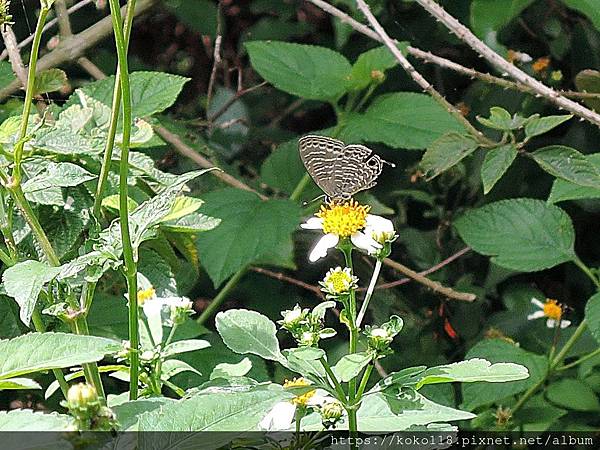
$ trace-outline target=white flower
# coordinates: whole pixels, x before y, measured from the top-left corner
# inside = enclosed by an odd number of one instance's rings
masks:
[[[367,215],[366,220],[367,223],[364,232],[368,236],[380,244],[383,245],[388,242],[394,241],[397,237],[392,221],[383,217],[375,215]]]
[[[385,330],[381,328],[373,328],[370,332],[370,336],[376,338],[389,338],[389,333]]]
[[[536,298],[532,298],[531,303],[540,309],[532,313],[527,316],[528,321],[546,317],[547,319],[546,323],[548,328],[554,328],[559,321],[560,328],[567,328],[571,323],[571,321],[561,319],[563,311],[562,312],[562,307],[556,300],[548,299],[543,303]]]
[[[295,417],[297,404],[293,401],[297,399],[293,399],[290,401],[284,401],[276,404],[259,423],[259,428],[268,431],[282,431],[291,430]],[[306,406],[320,406],[336,400],[333,397],[329,396],[325,390],[317,389],[306,401],[301,403]],[[303,396],[298,397],[302,398]]]

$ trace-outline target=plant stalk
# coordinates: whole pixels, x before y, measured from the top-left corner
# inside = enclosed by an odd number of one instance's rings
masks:
[[[371,279],[360,310],[356,322],[356,327],[360,329],[361,324],[368,307],[368,305],[374,291],[375,286],[381,270],[382,264],[382,259],[377,259]]]
[[[217,295],[207,307],[201,314],[197,320],[197,324],[204,325],[209,318],[219,309],[221,305],[226,299],[229,294],[237,285],[243,276],[247,273],[248,269],[246,266],[234,274],[225,285]]]

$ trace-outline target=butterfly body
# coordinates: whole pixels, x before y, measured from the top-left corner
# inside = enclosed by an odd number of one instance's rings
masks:
[[[306,135],[299,139],[299,152],[304,165],[315,182],[332,201],[347,200],[360,191],[368,189],[376,185],[378,177],[382,171],[385,161],[366,146],[355,144],[345,145],[342,141],[324,136]]]

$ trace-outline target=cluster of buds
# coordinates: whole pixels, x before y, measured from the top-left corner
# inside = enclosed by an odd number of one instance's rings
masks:
[[[281,312],[283,319],[278,322],[283,328],[290,332],[297,342],[299,346],[315,347],[320,340],[334,336],[337,333],[331,328],[324,328],[323,323],[324,316],[326,309],[335,306],[335,302],[331,301],[329,302],[324,302],[318,305],[311,311],[307,308],[303,309],[297,303],[292,310],[288,310]]]
[[[117,424],[115,417],[111,410],[102,404],[94,387],[85,383],[78,383],[70,387],[67,393],[67,399],[62,401],[61,405],[69,410],[70,414],[75,418],[78,430],[102,430],[107,431],[115,428]]]
[[[395,315],[392,315],[389,321],[378,327],[365,326],[364,334],[367,336],[368,350],[371,353],[374,360],[382,358],[392,353],[390,346],[395,336],[402,330],[403,322],[401,318]]]

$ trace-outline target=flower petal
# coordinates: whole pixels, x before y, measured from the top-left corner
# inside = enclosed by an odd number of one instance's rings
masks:
[[[336,234],[328,233],[323,236],[317,243],[309,255],[309,259],[311,262],[315,262],[319,259],[326,256],[329,249],[334,247],[339,243],[339,238]]]
[[[328,403],[335,400],[331,395],[329,395],[327,391],[321,389],[317,389],[314,395],[308,400],[307,404],[311,406],[320,406],[326,403]]]
[[[304,223],[299,226],[304,229],[322,229],[323,227],[323,219],[321,218],[315,217],[311,217]]]
[[[367,227],[372,228],[376,231],[381,232],[394,232],[394,226],[392,221],[386,218],[376,215],[367,214],[366,219],[366,223]]]
[[[263,430],[272,431],[276,431],[289,430],[294,419],[296,407],[293,403],[287,402],[278,402],[261,421],[258,426]]]
[[[548,319],[546,322],[547,327],[550,328],[554,328],[556,324],[556,321],[553,319]]]
[[[571,321],[567,320],[561,320],[560,325],[561,328],[563,329],[571,325]]]
[[[544,312],[541,310],[537,311],[536,311],[533,313],[528,315],[527,318],[528,320],[532,320],[541,318],[545,316]]]
[[[366,251],[369,253],[374,253],[378,249],[383,247],[377,242],[369,236],[364,233],[359,231],[355,233],[351,236],[351,240],[353,244],[357,247]]]
[[[542,309],[544,308],[544,305],[541,301],[536,298],[532,298],[531,301],[532,304]]]

